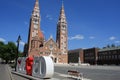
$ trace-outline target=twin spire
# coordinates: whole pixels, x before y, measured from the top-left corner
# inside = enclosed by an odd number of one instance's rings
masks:
[[[59,21],[57,22],[65,22],[66,24],[66,18],[64,8],[63,0],[62,1],[62,7],[60,12]],[[40,14],[39,6],[39,0],[36,0],[34,7],[34,9],[32,15],[36,15],[36,13],[39,18],[40,16],[39,12]]]

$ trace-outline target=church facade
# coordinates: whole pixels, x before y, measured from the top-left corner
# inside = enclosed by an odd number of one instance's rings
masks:
[[[68,63],[68,41],[67,37],[68,39],[67,28],[67,24],[64,8],[63,4],[62,7],[60,11],[60,15],[58,20],[56,34],[56,41],[54,41],[51,35],[49,39],[45,41],[45,37],[43,33],[42,32],[40,24],[41,19],[39,5],[39,0],[36,0],[33,11],[32,10],[32,15],[31,15],[29,28],[28,39],[27,45],[25,45],[24,49],[24,53],[26,53],[26,56],[34,56],[32,57],[39,56],[49,56],[53,59],[54,63]]]

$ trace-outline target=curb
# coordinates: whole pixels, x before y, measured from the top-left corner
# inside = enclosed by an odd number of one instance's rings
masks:
[[[28,75],[19,73],[14,71],[10,72],[17,75],[18,75],[25,78],[34,80],[38,80],[39,79]]]
[[[13,71],[11,73],[18,75],[27,79],[34,80],[60,80],[56,78],[45,79],[42,79],[31,76],[24,74]]]
[[[11,80],[15,80],[12,75],[11,72],[10,66],[8,64],[7,67],[9,74]]]

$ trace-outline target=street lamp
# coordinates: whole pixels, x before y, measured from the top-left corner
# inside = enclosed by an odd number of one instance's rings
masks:
[[[17,62],[19,49],[19,45],[21,38],[19,34],[17,41],[17,49],[16,60],[15,66],[15,70],[16,72]]]

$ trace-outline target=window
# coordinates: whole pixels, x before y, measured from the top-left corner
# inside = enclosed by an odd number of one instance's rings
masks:
[[[120,60],[120,55],[118,55],[119,57]]]
[[[112,55],[112,59],[114,59],[114,55]]]
[[[101,57],[101,56],[98,57],[100,61]]]
[[[66,47],[63,48],[66,49]]]
[[[108,60],[108,55],[106,55],[106,59]]]
[[[43,44],[40,44],[39,47],[43,47]]]
[[[113,51],[113,54],[116,54],[117,52],[118,51]]]
[[[54,47],[52,46],[54,45],[50,44],[50,48]]]
[[[115,55],[115,59],[117,59],[117,55]]]
[[[43,52],[40,52],[40,54],[43,54]]]
[[[109,54],[108,59],[111,59],[111,56]]]

